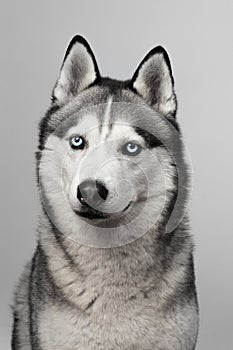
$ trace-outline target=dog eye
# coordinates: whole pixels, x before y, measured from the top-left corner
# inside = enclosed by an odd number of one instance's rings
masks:
[[[142,146],[140,144],[133,142],[129,142],[127,143],[123,146],[122,153],[126,155],[134,156],[140,153],[142,149]]]
[[[85,145],[85,141],[81,136],[77,135],[73,136],[72,136],[69,141],[70,143],[71,148],[76,149],[74,150],[79,149],[83,149]]]

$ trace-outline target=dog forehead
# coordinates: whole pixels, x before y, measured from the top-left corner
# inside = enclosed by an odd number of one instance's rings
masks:
[[[110,125],[110,130],[108,139],[110,140],[127,139],[135,140],[138,139],[142,139],[140,135],[138,134],[133,126],[128,123],[127,123],[124,121],[118,121]]]
[[[124,134],[136,134],[135,130],[132,124],[133,118],[136,114],[138,109],[136,105],[129,103],[121,102],[117,102],[113,101],[113,97],[109,95],[107,102],[96,105],[90,106],[67,116],[54,132],[55,135],[62,138],[69,136],[73,134],[89,134],[94,132],[99,131],[103,140],[109,137],[110,135],[116,137],[116,136],[120,137]]]
[[[168,122],[152,109],[145,105],[140,104],[137,100],[132,98],[132,94],[123,93],[124,98],[119,99],[113,94],[105,95],[105,100],[99,102],[95,100],[92,104],[86,104],[78,110],[77,107],[66,109],[63,112],[64,119],[55,131],[56,136],[61,138],[68,137],[72,135],[82,135],[89,139],[89,144],[95,145],[97,144],[115,139],[121,140],[124,139],[143,141],[148,133],[154,135],[157,139],[166,140],[172,138],[173,134]],[[145,132],[141,133],[143,129]]]
[[[71,127],[67,132],[65,138],[68,138],[74,135],[84,136],[87,140],[89,145],[94,145],[107,143],[109,148],[110,146],[109,142],[113,141],[120,142],[130,140],[139,141],[143,141],[143,139],[137,132],[134,127],[124,121],[120,122],[120,121],[112,123],[108,123],[101,125],[97,117],[93,115],[89,115],[81,121],[75,126]]]

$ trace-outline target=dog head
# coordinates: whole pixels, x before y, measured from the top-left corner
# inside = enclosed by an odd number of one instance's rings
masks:
[[[174,89],[174,82],[170,62],[166,51],[160,46],[155,48],[148,53],[139,66],[131,79],[124,82],[101,77],[93,52],[84,38],[77,36],[72,39],[66,53],[59,76],[52,93],[52,105],[41,122],[38,158],[38,175],[43,206],[54,225],[63,233],[86,244],[94,244],[102,246],[117,245],[127,243],[147,232],[154,225],[169,220],[178,192],[178,173],[177,158],[181,167],[185,168],[182,159],[182,143],[176,117],[177,104]]]

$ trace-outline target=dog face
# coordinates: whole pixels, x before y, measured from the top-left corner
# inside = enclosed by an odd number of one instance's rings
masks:
[[[153,49],[145,58],[139,66],[131,80],[122,82],[100,77],[99,71],[93,53],[84,38],[78,36],[73,39],[68,47],[58,80],[53,91],[51,107],[40,126],[40,142],[38,156],[38,175],[43,206],[54,225],[63,233],[82,243],[103,246],[125,244],[141,236],[168,214],[177,195],[177,154],[180,162],[182,145],[175,118],[176,108],[176,100],[170,63],[166,51],[160,47]]]

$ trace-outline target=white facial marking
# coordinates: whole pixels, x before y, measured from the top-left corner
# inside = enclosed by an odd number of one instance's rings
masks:
[[[101,109],[91,110],[77,120],[77,124],[71,127],[63,138],[50,134],[46,144],[46,148],[43,152],[40,167],[40,175],[43,191],[46,195],[45,202],[48,206],[48,213],[51,219],[61,232],[80,243],[100,247],[116,246],[129,243],[144,233],[159,220],[161,212],[174,187],[173,181],[174,177],[173,170],[170,166],[170,158],[166,150],[162,148],[148,149],[144,139],[136,131],[134,126],[125,121],[125,117],[117,114],[119,109],[113,110],[114,105],[111,98],[108,103],[101,106]],[[107,237],[103,226],[99,227],[83,220],[79,215],[84,208],[78,197],[78,188],[84,180],[97,180],[104,184],[108,191],[107,199],[95,208],[95,203],[91,203],[93,209],[99,210],[107,216],[106,222],[113,220],[115,226],[110,229],[106,226],[108,233]],[[131,141],[138,143],[142,146],[142,151],[134,157],[129,156],[123,152],[124,146]],[[83,149],[71,149],[69,138],[74,135],[81,136],[86,141]],[[119,117],[115,120],[109,134],[109,127],[110,117],[113,112]],[[103,116],[102,120],[103,128],[101,133],[99,114],[101,110]],[[128,235],[124,234],[127,229]]]
[[[104,116],[103,126],[101,136],[100,142],[104,142],[107,136],[109,129],[110,120],[111,114],[112,98],[113,97],[110,97],[107,103]]]

